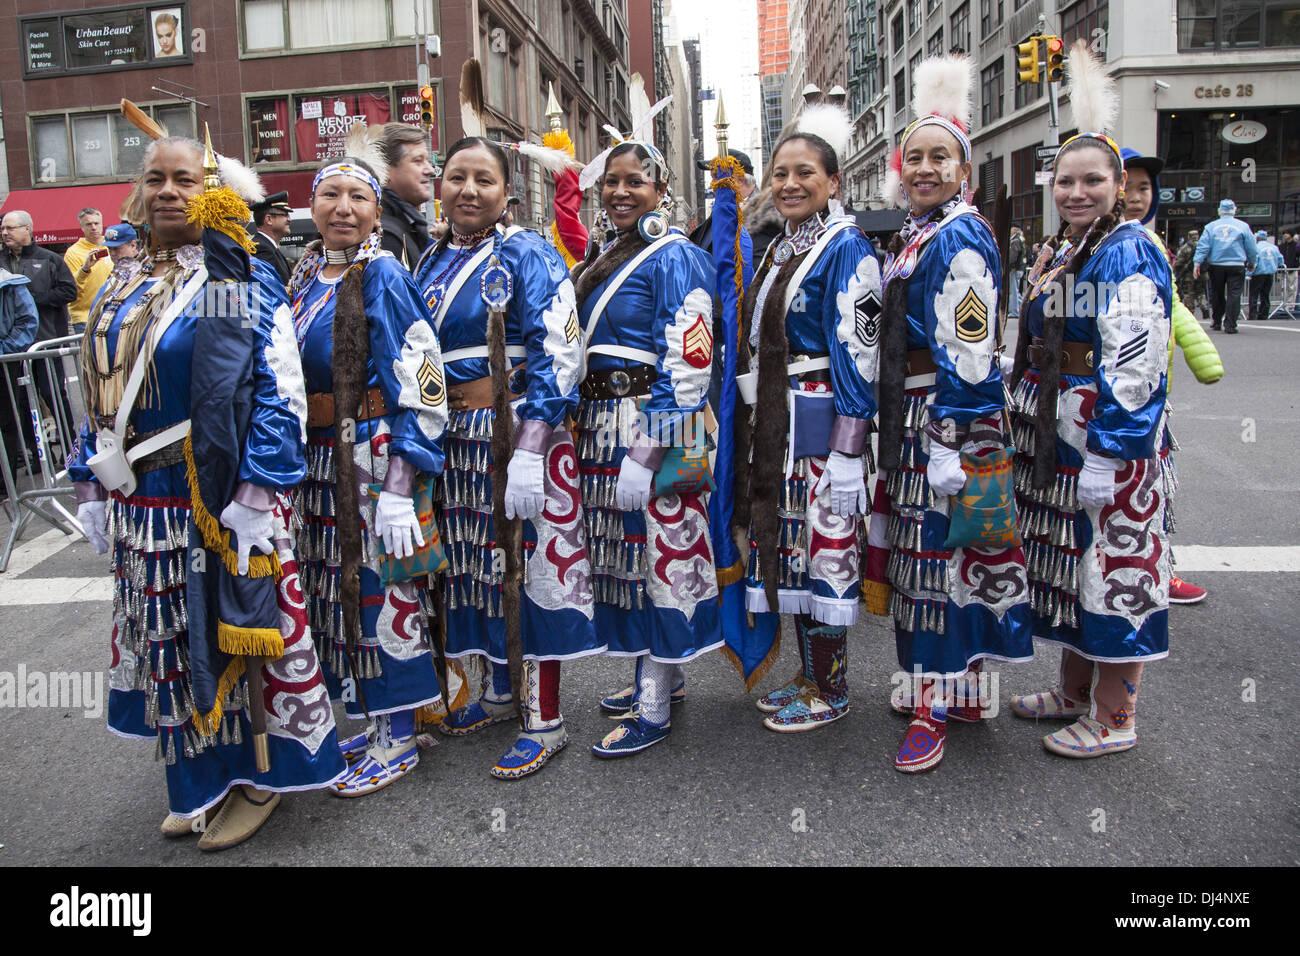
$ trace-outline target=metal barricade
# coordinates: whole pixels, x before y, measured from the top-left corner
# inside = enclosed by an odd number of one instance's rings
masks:
[[[1300,319],[1300,287],[1300,268],[1282,268],[1276,273],[1274,286],[1270,294],[1278,296],[1277,304],[1273,305],[1267,319]]]
[[[0,433],[0,467],[7,499],[3,505],[12,525],[0,559],[0,572],[6,570],[15,545],[32,519],[40,518],[67,534],[80,534],[80,525],[59,499],[74,493],[65,464],[77,446],[84,409],[80,384],[80,335],[37,342],[27,352],[0,355],[4,389],[0,397],[14,418],[18,470],[10,467],[11,450],[6,444],[8,436]],[[31,480],[24,482],[17,472],[25,467]]]

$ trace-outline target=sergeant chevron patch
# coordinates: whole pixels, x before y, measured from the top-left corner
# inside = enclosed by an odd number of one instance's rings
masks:
[[[958,339],[967,342],[980,342],[988,335],[988,308],[976,292],[974,288],[970,288],[957,306],[955,312],[955,326]]]
[[[577,341],[581,333],[576,312],[571,312],[568,320],[565,325],[564,330],[567,342],[572,342]]]
[[[426,355],[423,362],[418,371],[416,376],[420,391],[420,399],[423,404],[430,407],[436,407],[443,404],[445,400],[444,380],[441,368]]]
[[[683,336],[683,357],[688,364],[697,369],[703,369],[709,366],[711,362],[713,339],[712,333],[705,321],[703,315],[699,315],[696,320],[686,331]]]

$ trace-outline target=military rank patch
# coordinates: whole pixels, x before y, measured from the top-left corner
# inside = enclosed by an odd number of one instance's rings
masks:
[[[984,340],[989,333],[988,308],[973,288],[970,288],[957,306],[955,312],[955,326],[958,338],[963,341],[972,343]]]
[[[701,314],[696,320],[686,331],[683,336],[683,355],[687,363],[697,369],[707,368],[711,363],[713,339],[711,331]]]
[[[445,403],[445,390],[442,369],[426,355],[422,364],[417,373],[416,379],[419,386],[421,402],[425,405],[431,407],[436,407]]]
[[[881,305],[878,296],[872,292],[855,301],[855,333],[860,342],[867,348],[874,348],[879,342]]]
[[[566,341],[571,343],[577,341],[581,333],[576,313],[572,311],[564,328]]]

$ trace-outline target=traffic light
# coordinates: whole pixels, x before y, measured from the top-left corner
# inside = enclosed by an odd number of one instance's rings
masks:
[[[1061,82],[1063,74],[1064,46],[1062,38],[1057,36],[1047,37],[1046,77],[1049,82]]]
[[[1032,37],[1029,39],[1016,45],[1018,78],[1018,82],[1038,84],[1040,78],[1038,46],[1038,37]]]
[[[424,85],[419,89],[420,103],[420,121],[423,128],[428,130],[433,127],[435,120],[434,91],[431,85]]]

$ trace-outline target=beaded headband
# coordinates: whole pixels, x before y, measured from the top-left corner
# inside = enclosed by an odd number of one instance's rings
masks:
[[[939,126],[953,135],[960,144],[965,162],[970,162],[972,154],[972,145],[968,135],[956,123],[937,115],[927,115],[917,119],[908,126],[900,142],[900,150],[904,148],[911,135],[924,126],[933,125]]]
[[[323,179],[333,176],[340,175],[351,177],[367,184],[374,192],[376,200],[380,199],[382,191],[378,180],[364,169],[354,164],[346,162],[336,162],[321,168],[314,178],[311,191],[313,195]]]
[[[1121,149],[1114,139],[1103,133],[1097,132],[1081,132],[1067,139],[1058,150],[1056,156],[1058,160],[1067,146],[1079,139],[1087,138],[1099,140],[1109,147],[1120,161],[1121,167],[1123,167],[1123,160]]]

